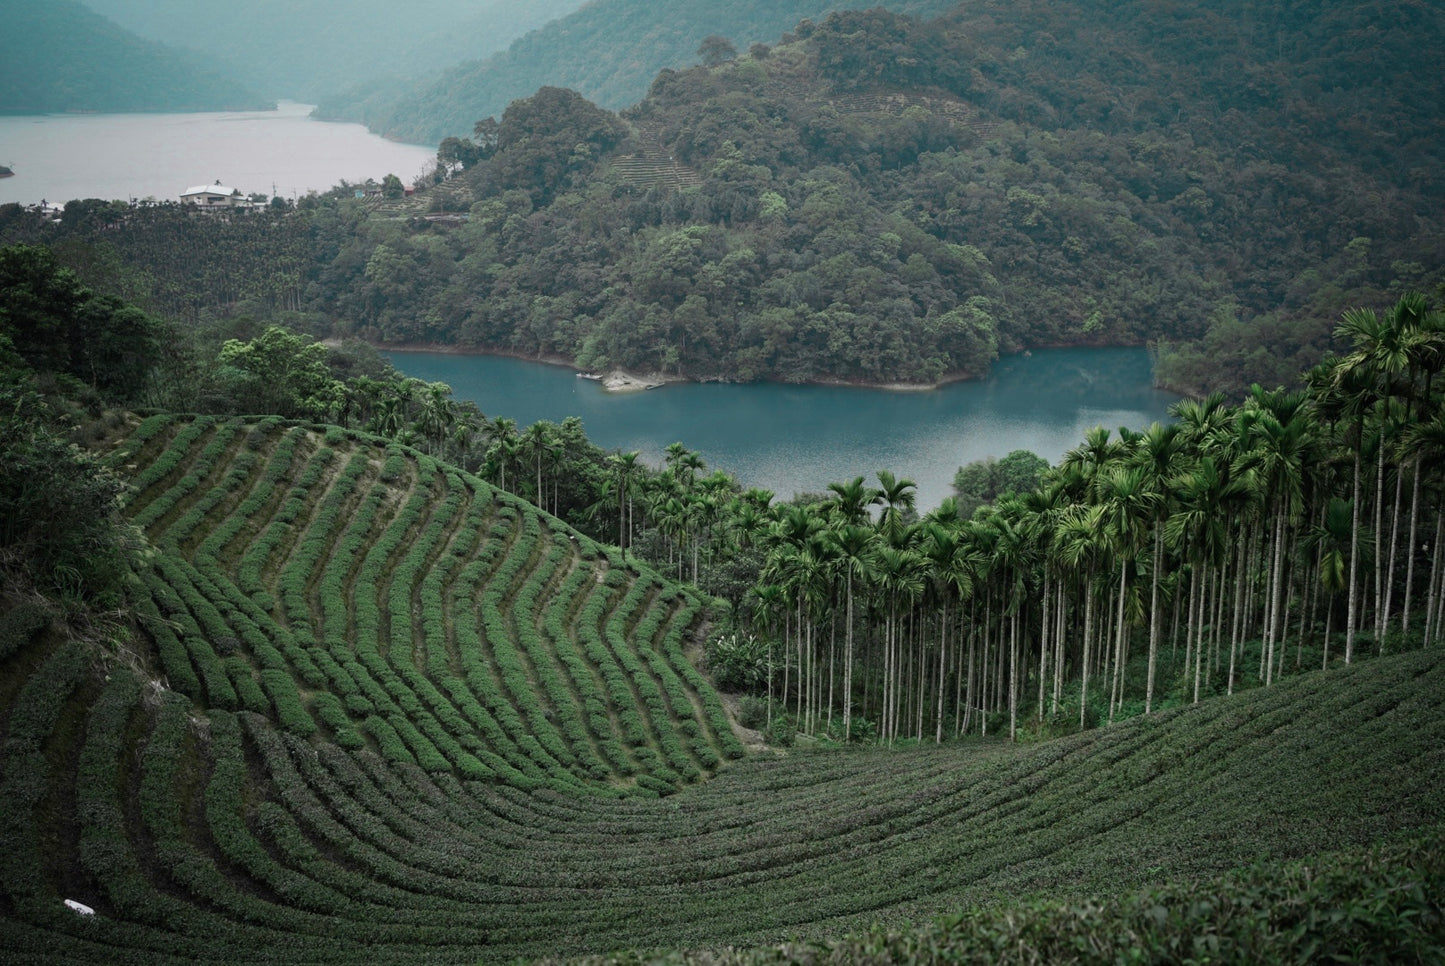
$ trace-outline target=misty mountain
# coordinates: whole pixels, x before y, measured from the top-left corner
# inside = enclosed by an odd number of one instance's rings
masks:
[[[145,38],[196,49],[226,64],[238,77],[273,96],[313,101],[382,77],[415,78],[434,74],[460,61],[486,56],[500,50],[516,37],[578,7],[584,0],[413,0],[405,4],[372,0],[250,0],[244,4],[224,0],[87,0],[88,6]]]
[[[233,78],[220,73],[191,54],[140,37],[73,0],[0,0],[0,113],[37,113],[61,111],[185,111],[268,108],[274,105]]]
[[[640,101],[660,69],[698,64],[698,44],[711,34],[727,38],[740,52],[757,42],[771,43],[806,18],[822,18],[831,10],[867,8],[877,0],[665,0],[594,0],[582,8],[514,41],[508,49],[487,59],[460,64],[433,80],[402,87],[379,84],[322,102],[320,115],[337,119],[361,120],[378,133],[417,143],[436,143],[446,136],[468,134],[478,119],[500,115],[509,103],[546,86],[571,88],[603,107],[618,109]],[[896,0],[888,9],[921,17],[937,15],[957,5],[953,0]]]

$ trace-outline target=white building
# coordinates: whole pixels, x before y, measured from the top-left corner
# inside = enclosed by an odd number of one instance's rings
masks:
[[[244,207],[250,203],[239,189],[223,186],[219,180],[215,184],[190,187],[180,195],[181,202],[207,208],[230,207]]]

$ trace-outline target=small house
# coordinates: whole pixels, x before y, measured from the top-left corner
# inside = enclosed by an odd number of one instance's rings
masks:
[[[223,186],[218,179],[215,184],[191,187],[180,195],[181,202],[205,208],[243,207],[249,204],[246,198],[239,189]]]

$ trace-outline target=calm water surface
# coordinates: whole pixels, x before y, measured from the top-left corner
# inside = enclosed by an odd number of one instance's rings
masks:
[[[877,470],[888,469],[917,482],[919,507],[930,510],[950,494],[953,475],[961,464],[1026,448],[1054,463],[1093,426],[1141,428],[1168,419],[1167,408],[1180,397],[1153,389],[1146,349],[1048,349],[999,361],[988,379],[957,383],[930,392],[898,392],[823,386],[682,384],[634,394],[610,394],[566,368],[496,357],[406,351],[386,354],[398,369],[416,378],[449,383],[458,398],[474,400],[487,416],[510,416],[522,427],[538,420],[580,416],[591,440],[608,449],[639,450],[647,461],[660,466],[665,446],[677,440],[700,453],[710,466],[727,469],[746,486],[766,487],[782,498],[861,475],[872,481]]]
[[[42,199],[58,205],[76,198],[176,200],[188,187],[220,181],[245,193],[279,194],[290,199],[313,190],[324,191],[344,180],[356,183],[393,173],[409,184],[434,159],[435,149],[392,142],[371,133],[363,125],[323,122],[310,119],[308,105],[282,101],[277,111],[175,114],[127,114],[0,116],[0,163],[14,168],[16,176],[0,180],[0,202],[38,203]]]

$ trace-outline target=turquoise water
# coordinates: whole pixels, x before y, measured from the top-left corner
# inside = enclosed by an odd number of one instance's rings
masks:
[[[923,392],[774,384],[680,384],[632,394],[611,394],[567,368],[497,357],[410,351],[386,353],[396,367],[410,376],[449,384],[458,398],[473,400],[487,416],[508,416],[523,427],[542,418],[556,422],[572,415],[581,417],[589,438],[607,449],[638,450],[649,463],[660,465],[665,447],[676,440],[699,452],[711,467],[725,468],[747,486],[766,487],[782,498],[861,475],[872,482],[877,469],[887,469],[917,482],[919,508],[930,509],[951,493],[952,476],[963,463],[1026,448],[1054,463],[1093,426],[1141,428],[1168,418],[1167,408],[1180,397],[1152,388],[1148,352],[1141,348],[1116,349],[1050,349],[1000,360],[989,377]]]

